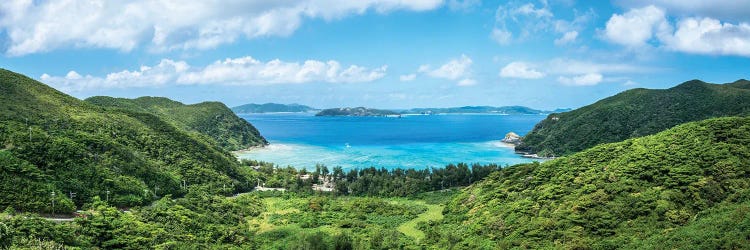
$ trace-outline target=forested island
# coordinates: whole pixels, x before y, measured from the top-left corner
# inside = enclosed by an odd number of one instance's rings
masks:
[[[305,105],[297,104],[284,104],[272,103],[256,104],[252,103],[250,104],[246,104],[230,108],[232,111],[238,114],[268,113],[296,113],[311,112],[319,110]]]
[[[400,114],[394,111],[388,110],[374,109],[362,107],[357,107],[351,108],[347,107],[345,108],[337,108],[325,109],[317,113],[316,116],[397,116]]]
[[[593,133],[592,126],[616,127],[599,119],[570,126],[589,132],[591,146],[558,151],[569,153],[550,161],[508,166],[451,163],[443,168],[390,170],[378,168],[345,169],[321,165],[310,171],[255,161],[239,161],[228,151],[241,135],[256,135],[249,124],[238,123],[219,103],[186,105],[163,98],[122,99],[99,97],[81,101],[25,76],[0,69],[0,248],[25,249],[93,248],[110,249],[501,249],[513,248],[638,249],[743,249],[750,244],[750,121],[745,112],[747,80],[718,86],[692,81],[667,90],[655,91],[640,89],[627,91],[592,105],[565,113],[553,114],[536,126],[536,136],[552,122],[564,122],[575,114],[586,117],[618,117],[617,112],[637,121],[649,120],[649,112],[629,112],[663,99],[637,93],[672,93],[669,112],[679,124],[659,130],[655,123],[642,128],[625,125],[627,137],[607,136],[610,132]],[[565,145],[552,126],[543,145]],[[624,96],[638,96],[632,100],[614,101]],[[263,144],[259,133],[251,143]],[[676,108],[692,111],[687,117]],[[697,96],[712,97],[693,101]]]

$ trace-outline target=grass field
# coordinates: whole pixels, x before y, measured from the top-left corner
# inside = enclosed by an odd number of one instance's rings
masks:
[[[416,203],[420,203],[428,207],[427,211],[421,214],[416,218],[402,224],[397,228],[398,231],[420,242],[425,236],[424,232],[418,229],[417,228],[418,223],[423,222],[440,220],[443,219],[443,205],[426,204],[425,202],[421,201],[416,201]]]

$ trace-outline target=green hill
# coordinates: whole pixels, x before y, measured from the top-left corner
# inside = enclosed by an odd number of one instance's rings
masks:
[[[244,190],[248,188],[247,175],[232,155],[197,133],[187,133],[154,115],[125,109],[106,109],[74,98],[27,77],[0,68],[0,160],[0,207],[12,206],[16,209],[35,212],[50,212],[52,198],[57,202],[56,211],[72,212],[74,203],[78,205],[88,202],[95,196],[106,198],[109,190],[110,203],[119,206],[132,206],[146,203],[157,197],[168,194],[183,195],[182,183],[195,187],[199,187],[214,193],[230,193],[234,190]]]
[[[522,139],[522,144],[516,147],[516,151],[535,153],[545,156],[570,154],[603,143],[615,142],[641,136],[654,134],[679,124],[716,117],[750,114],[750,82],[742,80],[727,84],[710,84],[694,79],[669,89],[660,90],[642,89],[632,89],[581,108],[568,112],[551,114]]]
[[[142,97],[134,99],[117,98],[102,96],[87,98],[85,101],[102,107],[124,109],[136,112],[151,113],[185,130],[206,135],[217,142],[223,148],[230,151],[245,149],[250,147],[261,146],[268,144],[255,127],[245,120],[238,117],[228,108],[224,104],[217,102],[205,102],[191,105],[187,105],[162,97]]]
[[[317,109],[308,106],[297,104],[283,104],[273,103],[257,104],[251,103],[230,108],[234,112],[238,114],[263,113],[293,112],[295,113],[304,112],[309,112],[314,111]]]
[[[445,208],[445,220],[428,228],[428,241],[441,248],[476,248],[481,249],[534,248],[602,249],[625,248],[638,249],[647,248],[670,249],[680,248],[711,249],[723,248],[730,249],[747,248],[750,244],[750,139],[750,118],[729,117],[712,119],[684,124],[654,135],[601,145],[572,155],[541,163],[517,165],[503,169],[466,189]]]

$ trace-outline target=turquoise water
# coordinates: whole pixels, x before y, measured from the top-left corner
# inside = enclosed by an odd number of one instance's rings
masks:
[[[543,119],[545,115],[480,115],[476,114],[416,116],[405,116],[401,118],[387,117],[316,117],[311,114],[257,114],[240,116],[255,125],[271,143],[268,147],[237,153],[240,158],[267,161],[283,166],[312,169],[317,164],[323,164],[330,167],[340,166],[345,169],[366,167],[405,168],[415,168],[442,167],[450,163],[494,163],[504,165],[509,165],[532,161],[515,154],[512,149],[499,141],[508,132],[513,131],[521,135],[531,130],[535,124]]]

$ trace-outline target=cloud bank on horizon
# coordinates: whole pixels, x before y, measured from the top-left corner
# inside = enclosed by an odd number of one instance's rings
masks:
[[[223,91],[246,91],[254,93],[227,101],[237,103],[254,98],[263,101],[297,98],[317,105],[367,104],[374,106],[444,106],[450,104],[518,104],[542,107],[578,106],[636,85],[648,87],[664,87],[701,76],[710,79],[748,78],[750,59],[750,0],[700,0],[610,1],[513,1],[500,3],[475,0],[384,0],[223,1],[209,0],[199,1],[11,0],[0,3],[0,48],[3,52],[3,66],[36,76],[42,81],[77,96],[118,93],[118,89],[127,89],[131,95],[160,93],[153,89],[168,90],[182,88],[190,100],[198,98],[207,85]],[[78,53],[85,54],[87,59],[80,62]],[[43,63],[47,68],[34,67]]]

